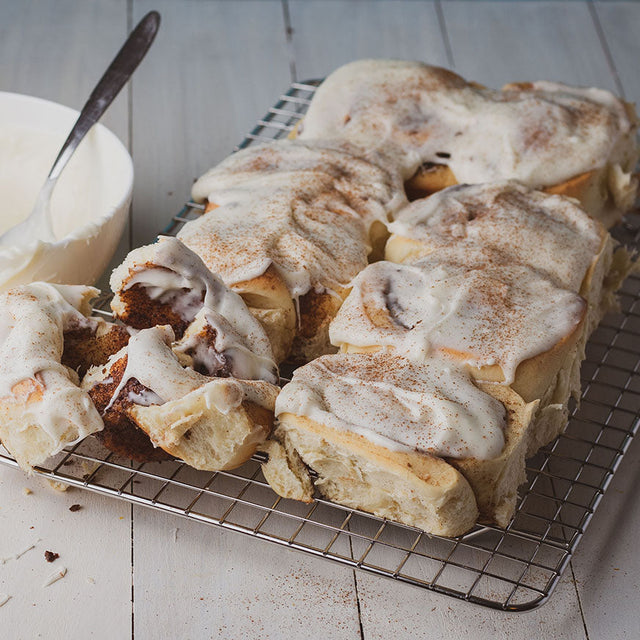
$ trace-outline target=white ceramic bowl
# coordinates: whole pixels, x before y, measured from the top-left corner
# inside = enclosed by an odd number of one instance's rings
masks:
[[[54,232],[58,240],[53,243],[43,243],[29,237],[18,247],[0,247],[0,290],[36,280],[73,284],[93,284],[106,268],[117,247],[125,225],[130,205],[133,182],[133,164],[128,151],[115,135],[99,123],[86,136],[60,177],[53,194],[51,204]],[[28,214],[56,156],[79,114],[74,110],[56,103],[25,95],[0,92],[0,227],[9,225],[8,219],[18,212],[18,220]]]

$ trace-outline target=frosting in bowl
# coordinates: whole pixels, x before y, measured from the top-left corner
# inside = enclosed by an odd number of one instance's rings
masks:
[[[96,125],[81,144],[60,177],[52,195],[51,204],[55,242],[43,242],[28,237],[17,247],[0,247],[0,291],[36,280],[73,284],[93,284],[106,267],[117,245],[126,221],[133,181],[133,166],[128,152],[114,134],[101,125]],[[0,228],[2,234],[29,215],[53,162],[78,115],[74,110],[38,98],[0,92],[0,192],[3,201]]]

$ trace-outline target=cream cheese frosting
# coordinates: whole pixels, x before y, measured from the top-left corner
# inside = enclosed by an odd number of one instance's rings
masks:
[[[411,265],[401,265],[382,261],[371,265],[354,279],[353,288],[330,327],[331,343],[337,346],[380,347],[391,348],[415,360],[421,360],[435,351],[450,355],[474,367],[500,365],[507,385],[514,381],[516,369],[521,362],[550,349],[574,331],[584,316],[587,307],[584,299],[572,291],[559,287],[539,272],[522,265],[503,263],[495,253],[458,247],[438,251]]]
[[[104,428],[102,421],[86,392],[80,389],[77,374],[61,363],[64,346],[64,331],[84,328],[95,329],[99,321],[86,317],[89,312],[88,300],[98,294],[98,290],[91,287],[60,285],[38,282],[13,289],[0,296],[0,360],[3,364],[0,370],[0,395],[6,403],[11,401],[13,387],[22,382],[31,380],[40,383],[42,396],[39,400],[25,403],[23,424],[27,427],[35,424],[51,438],[50,455],[54,455],[64,447]]]
[[[475,386],[467,373],[459,365],[432,357],[418,364],[400,357],[387,355],[338,354],[319,358],[296,370],[290,383],[285,386],[276,400],[276,416],[288,413],[304,417],[337,430],[352,432],[361,435],[375,444],[396,451],[420,451],[443,457],[490,459],[498,456],[504,447],[505,410],[502,404]]]
[[[634,132],[636,126],[623,102],[607,91],[593,88],[578,88],[551,82],[532,82],[524,90],[516,85],[501,91],[478,87],[447,70],[417,62],[393,60],[361,60],[343,66],[330,75],[317,90],[298,136],[303,139],[322,138],[344,139],[366,148],[395,148],[407,178],[423,163],[448,164],[458,183],[477,183],[512,178],[531,186],[551,186],[610,163],[632,168],[635,151]]]
[[[54,235],[44,242],[43,229],[37,229],[37,233],[23,233],[15,244],[0,247],[0,292],[34,281],[52,281],[58,283],[91,284],[98,279],[110,261],[124,227],[130,202],[133,179],[133,164],[127,150],[117,138],[101,124],[89,131],[62,173],[51,196],[50,207]],[[0,232],[4,232],[26,219],[31,212],[52,165],[79,113],[65,107],[38,98],[0,91],[0,188],[2,212],[0,219]]]
[[[269,144],[254,146],[234,154],[199,179],[193,187],[192,196],[197,201],[207,200],[218,207],[200,218],[185,224],[178,237],[199,255],[210,269],[219,274],[228,286],[259,277],[272,265],[283,278],[295,299],[313,289],[318,293],[335,291],[346,285],[366,264],[370,245],[369,232],[375,222],[386,225],[392,214],[406,203],[401,176],[388,166],[380,155],[377,163],[351,153],[348,146],[333,146],[317,141],[308,142],[280,140]],[[372,159],[377,155],[372,152],[366,156]]]
[[[263,379],[276,384],[278,377],[277,369],[268,337],[260,324],[249,311],[245,303],[239,295],[227,288],[219,278],[211,272],[197,255],[176,238],[162,236],[157,243],[131,251],[123,264],[113,272],[110,286],[117,293],[126,291],[136,285],[143,287],[150,299],[169,304],[174,311],[184,320],[195,325],[182,340],[178,348],[184,352],[196,353],[196,363],[211,375],[220,367],[215,363],[227,365],[233,377],[252,379]]]
[[[82,384],[84,389],[88,389],[98,384],[111,383],[110,371],[114,364],[126,357],[126,364],[121,379],[111,395],[111,399],[105,408],[105,412],[109,409],[122,392],[129,381],[135,379],[146,389],[143,393],[129,393],[127,400],[133,404],[144,406],[162,404],[183,398],[197,389],[202,389],[209,403],[225,414],[246,399],[266,407],[273,406],[273,395],[278,392],[273,385],[263,381],[241,380],[229,378],[213,379],[183,365],[172,348],[175,336],[171,327],[164,325],[141,330],[130,338],[128,345],[112,356],[104,367],[94,367],[85,377]]]
[[[435,249],[454,246],[485,247],[497,252],[508,262],[527,265],[546,274],[558,285],[579,292],[585,275],[603,243],[605,229],[570,199],[533,190],[512,181],[485,184],[454,186],[412,203],[397,213],[389,228],[392,233],[391,245],[403,238],[423,244],[423,255]],[[420,252],[416,245],[412,247],[419,258]]]
[[[223,316],[204,307],[197,315],[181,339],[173,345],[174,351],[190,359],[189,366],[209,376],[230,373],[233,377],[246,380],[264,380],[276,385],[279,378],[270,348],[264,351],[268,355],[261,355],[247,345],[247,341],[242,339],[236,330]]]
[[[170,347],[175,337],[172,328],[165,325],[141,330],[131,337],[127,346],[110,358],[106,366],[107,370],[115,362],[126,356],[126,366],[119,383],[112,394],[111,400],[105,410],[109,409],[129,381],[134,379],[153,394],[146,397],[132,397],[128,399],[136,404],[159,404],[180,398],[204,384],[209,378],[189,368],[183,367]],[[85,387],[94,381],[92,377],[87,376],[83,382]]]

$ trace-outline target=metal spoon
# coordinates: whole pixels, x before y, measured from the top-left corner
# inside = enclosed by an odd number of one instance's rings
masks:
[[[151,10],[136,26],[90,95],[68,137],[62,147],[39,194],[33,209],[27,218],[0,236],[0,246],[25,244],[35,238],[42,241],[52,242],[56,240],[53,232],[50,209],[50,199],[58,178],[72,155],[86,134],[101,117],[131,76],[148,51],[157,33],[160,23],[160,13]]]

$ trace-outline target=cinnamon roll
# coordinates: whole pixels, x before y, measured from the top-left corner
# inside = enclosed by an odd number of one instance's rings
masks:
[[[316,475],[312,482],[319,494],[334,501],[442,535],[461,535],[470,529],[478,519],[504,525],[514,512],[518,484],[524,479],[524,461],[532,414],[538,402],[529,405],[505,387],[499,400],[484,392],[459,365],[432,357],[417,364],[397,355],[383,354],[341,354],[324,356],[298,369],[277,399],[276,455],[264,465],[265,476],[277,492],[286,497],[298,497],[305,478],[291,453],[295,453]],[[285,484],[280,480],[296,475],[300,482]],[[292,460],[283,471],[283,460]]]
[[[367,265],[367,256],[375,244],[379,251],[386,236],[386,225],[394,212],[406,203],[400,176],[381,156],[359,157],[349,145],[328,145],[318,141],[294,142],[285,140],[248,148],[232,155],[197,181],[193,188],[193,199],[207,202],[207,213],[199,219],[186,223],[178,237],[202,258],[207,267],[219,275],[225,283],[241,295],[269,333],[278,361],[292,352],[295,360],[307,360],[328,350],[327,325],[335,314],[347,292],[348,282]]]
[[[638,183],[632,173],[639,155],[635,136],[638,122],[634,107],[605,90],[573,87],[553,82],[532,82],[506,85],[502,90],[493,90],[468,82],[451,71],[417,62],[394,60],[360,60],[343,66],[331,74],[318,89],[297,134],[300,139],[331,138],[349,141],[366,149],[381,149],[395,156],[407,182],[407,188],[413,197],[421,197],[457,183],[478,183],[514,179],[528,186],[576,198],[590,214],[610,227],[633,205]]]

